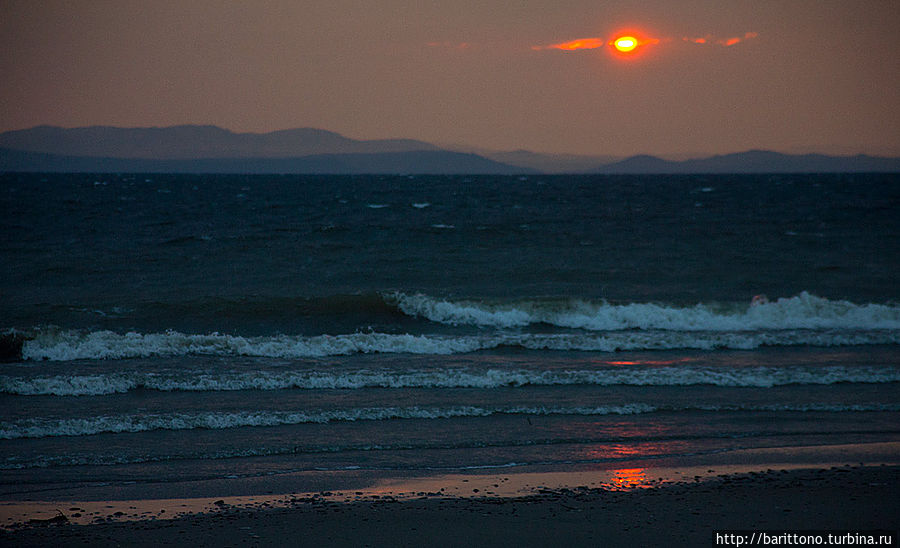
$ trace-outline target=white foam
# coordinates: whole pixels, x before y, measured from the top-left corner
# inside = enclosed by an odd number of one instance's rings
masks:
[[[651,412],[656,408],[642,404],[585,408],[520,407],[508,408],[488,408],[472,406],[462,406],[442,408],[400,407],[378,408],[356,408],[344,410],[323,410],[288,412],[276,411],[241,412],[224,413],[220,412],[157,414],[143,414],[66,419],[28,419],[13,423],[0,423],[0,439],[36,438],[62,436],[79,436],[106,433],[139,432],[154,430],[219,429],[314,423],[391,420],[396,419],[441,419],[459,417],[477,417],[505,413],[549,415],[554,414],[604,415],[609,414],[629,414]]]
[[[900,330],[822,330],[791,329],[760,331],[700,331],[626,330],[601,333],[569,333],[545,334],[497,333],[467,336],[388,334],[375,332],[340,335],[248,337],[219,334],[184,334],[179,332],[118,334],[110,331],[42,331],[23,345],[23,359],[30,360],[122,359],[162,356],[168,357],[191,355],[242,356],[282,358],[303,358],[345,355],[360,353],[395,353],[444,355],[465,353],[505,346],[517,346],[528,349],[569,350],[610,352],[627,350],[710,349],[754,349],[763,346],[790,346],[795,345],[832,346],[884,344],[900,344]]]
[[[161,373],[128,372],[105,375],[66,375],[35,377],[0,376],[0,392],[21,395],[90,396],[127,392],[140,388],[164,391],[213,391],[313,389],[416,388],[491,388],[524,386],[585,385],[681,386],[700,385],[765,388],[793,384],[822,385],[840,383],[885,383],[900,382],[900,367],[752,367],[718,368],[691,366],[645,368],[620,367],[597,369],[554,370],[450,368],[406,371],[374,370],[339,371],[335,370],[255,371],[221,371],[214,373],[200,373],[191,370]]]
[[[226,355],[295,358],[386,352],[393,353],[448,354],[474,351],[482,348],[482,343],[474,338],[441,338],[421,336],[372,333],[359,333],[335,336],[325,335],[309,337],[279,335],[272,337],[244,337],[214,333],[206,335],[172,332],[143,334],[132,332],[120,334],[109,331],[82,332],[78,331],[60,331],[40,334],[23,345],[23,358],[40,360],[115,359],[158,356],[199,355]]]
[[[614,304],[589,302],[581,300],[555,301],[525,301],[495,304],[473,301],[452,301],[437,299],[422,294],[410,295],[398,292],[387,296],[406,314],[449,325],[471,325],[510,328],[543,323],[561,327],[600,331],[636,329],[659,329],[681,331],[732,331],[786,329],[900,329],[900,307],[881,304],[856,304],[842,300],[828,300],[805,292],[793,297],[751,306],[749,302],[744,305],[727,307],[704,304],[680,307],[649,303]]]
[[[570,407],[536,406],[494,407],[464,406],[440,408],[406,407],[372,408],[358,408],[339,410],[215,412],[159,414],[141,414],[61,419],[26,419],[21,421],[0,423],[0,439],[11,439],[93,435],[107,433],[130,433],[157,430],[221,429],[337,422],[372,421],[407,419],[431,420],[465,417],[483,417],[500,414],[534,415],[538,416],[559,415],[597,416],[642,414],[660,411],[755,412],[900,412],[900,404],[779,404],[656,406],[643,403],[630,403],[610,406],[582,406]]]
[[[100,395],[127,392],[140,386],[139,382],[122,375],[114,374],[112,375],[73,375],[31,378],[27,379],[5,376],[0,377],[0,391],[12,394],[25,395],[85,396]]]

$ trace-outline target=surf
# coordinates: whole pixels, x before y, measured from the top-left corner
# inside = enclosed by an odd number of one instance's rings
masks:
[[[679,331],[730,331],[775,329],[900,329],[900,307],[886,304],[857,304],[844,300],[831,300],[803,292],[797,296],[770,301],[759,299],[741,303],[701,303],[691,306],[680,306],[652,303],[636,303],[616,304],[575,299],[529,299],[501,301],[439,299],[427,295],[396,292],[385,296],[389,302],[393,302],[405,314],[443,324],[503,328],[524,327],[539,324],[596,331],[611,331],[633,329],[659,329]]]
[[[98,396],[142,390],[152,390],[164,392],[208,392],[341,389],[354,390],[377,388],[398,389],[489,389],[530,386],[710,386],[767,388],[790,385],[829,385],[843,383],[879,384],[900,382],[900,369],[895,367],[841,366],[817,366],[716,368],[699,366],[615,367],[584,369],[540,370],[520,368],[496,368],[446,367],[427,370],[419,369],[396,370],[374,369],[338,370],[327,368],[246,371],[242,370],[208,371],[187,369],[183,370],[114,372],[103,374],[73,374],[26,376],[0,375],[0,392],[20,396]]]

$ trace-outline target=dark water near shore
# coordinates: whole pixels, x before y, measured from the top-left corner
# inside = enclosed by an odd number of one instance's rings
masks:
[[[84,482],[160,482],[249,477],[305,470],[349,470],[418,473],[548,464],[562,466],[710,454],[743,448],[900,439],[900,181],[897,175],[443,177],[30,175],[0,174],[0,329],[28,336],[20,360],[0,365],[0,464],[3,492],[41,496]]]

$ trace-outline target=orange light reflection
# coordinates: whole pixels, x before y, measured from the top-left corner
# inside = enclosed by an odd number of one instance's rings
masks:
[[[692,361],[692,358],[678,358],[680,359],[666,360],[624,360],[608,361],[600,362],[604,365],[615,365],[619,366],[638,365],[652,365],[656,366],[661,365],[670,365]]]
[[[646,472],[644,468],[629,468],[625,469],[617,469],[612,471],[613,475],[610,482],[609,487],[612,490],[630,490],[638,488],[644,488],[652,486],[647,481]]]

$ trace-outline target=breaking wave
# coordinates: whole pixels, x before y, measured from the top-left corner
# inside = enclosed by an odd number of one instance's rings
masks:
[[[393,334],[375,332],[338,335],[301,336],[285,335],[254,337],[220,334],[188,334],[172,331],[161,333],[116,333],[111,331],[41,330],[22,346],[22,358],[26,360],[49,360],[116,359],[196,355],[261,357],[295,359],[359,354],[390,353],[447,355],[473,352],[507,346],[536,350],[594,351],[605,352],[640,350],[697,349],[703,350],[724,349],[750,350],[765,346],[789,346],[804,345],[820,347],[900,343],[900,330],[878,329],[849,330],[845,329],[789,329],[765,331],[688,331],[642,330],[613,331],[602,333],[576,333],[538,334],[497,332],[489,334],[464,336]]]
[[[218,412],[110,416],[70,419],[27,419],[17,423],[0,423],[0,439],[33,438],[59,436],[77,436],[104,433],[137,432],[153,430],[182,430],[199,428],[214,429],[354,421],[372,421],[398,419],[439,419],[459,417],[477,417],[498,414],[556,415],[561,414],[596,415],[644,413],[654,411],[654,407],[642,404],[584,408],[519,407],[491,408],[464,406],[441,408],[401,407],[377,408],[356,408],[344,410],[322,410],[293,412],[269,411],[224,413]]]
[[[714,412],[743,411],[843,412],[900,411],[900,404],[808,404],[792,405],[788,404],[738,405],[655,406],[642,403],[634,403],[611,406],[568,407],[526,406],[498,407],[462,406],[442,408],[404,407],[372,408],[356,408],[341,410],[213,412],[158,414],[142,414],[62,419],[28,419],[11,423],[0,423],[0,439],[38,438],[66,436],[82,436],[106,433],[129,433],[159,430],[221,429],[355,421],[377,421],[403,419],[442,419],[462,417],[484,417],[501,414],[542,416],[553,415],[576,415],[585,416],[628,415],[661,412],[695,411]]]
[[[214,373],[192,371],[174,372],[124,372],[101,375],[66,375],[35,377],[0,376],[0,392],[19,395],[92,396],[144,389],[163,391],[213,391],[308,389],[418,388],[498,388],[502,387],[583,385],[680,386],[705,385],[766,388],[793,384],[822,385],[841,383],[885,383],[900,382],[900,368],[831,366],[823,367],[763,367],[717,368],[694,366],[648,368],[621,368],[557,370],[446,368],[430,370],[393,371],[365,370],[347,371],[309,370],[279,371],[222,371]]]
[[[610,331],[634,329],[653,329],[683,331],[729,331],[807,329],[900,329],[900,307],[882,304],[856,304],[842,300],[829,300],[804,292],[794,297],[737,306],[702,304],[686,307],[647,303],[612,304],[573,300],[525,300],[520,302],[492,304],[478,301],[447,301],[419,294],[394,293],[387,296],[406,314],[444,324],[507,328],[541,324],[595,331]]]

